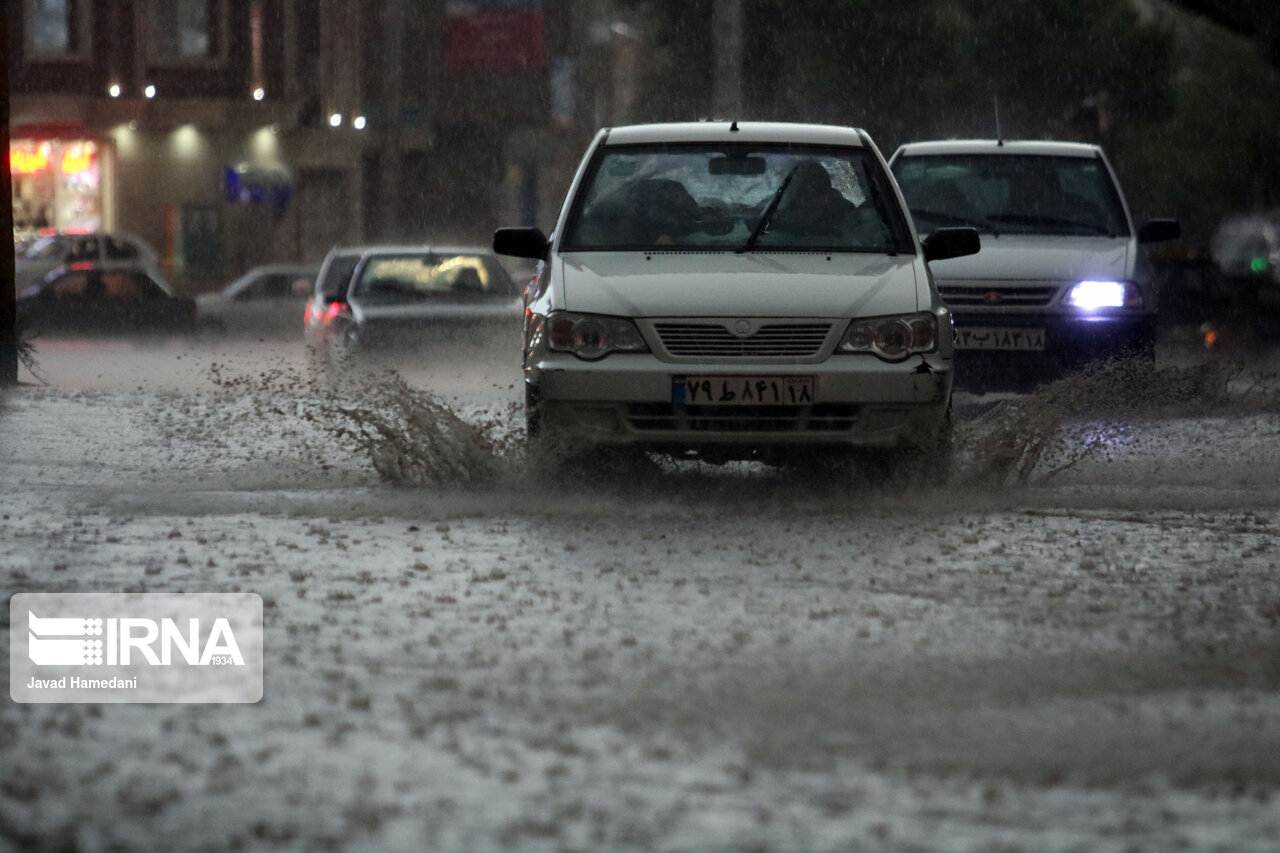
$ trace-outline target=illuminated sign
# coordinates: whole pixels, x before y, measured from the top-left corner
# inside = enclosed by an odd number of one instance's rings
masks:
[[[54,156],[53,145],[47,141],[36,146],[10,146],[10,166],[11,174],[19,176],[27,176],[39,174],[49,171],[53,160],[57,160],[59,172],[67,176],[74,176],[93,168],[96,145],[92,142],[78,143],[67,148],[63,151],[60,158]]]
[[[45,144],[35,149],[29,149],[10,147],[10,164],[11,174],[18,175],[33,175],[45,171],[49,168],[49,146]]]
[[[92,167],[95,147],[92,143],[86,143],[72,147],[63,153],[60,164],[61,171],[65,175],[74,175],[86,171]]]

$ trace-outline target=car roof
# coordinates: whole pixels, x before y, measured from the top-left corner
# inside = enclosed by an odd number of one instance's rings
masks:
[[[864,134],[858,128],[816,124],[773,122],[702,121],[696,122],[643,124],[606,128],[600,132],[606,134],[605,145],[645,144],[671,142],[767,142],[804,143],[864,147]]]
[[[243,278],[253,275],[266,274],[281,272],[310,271],[313,272],[319,269],[319,264],[301,263],[272,263],[255,266],[251,268],[236,279]]]
[[[443,244],[373,244],[367,245],[334,247],[329,254],[334,255],[405,254],[475,254],[490,255],[494,254],[491,247]]]
[[[993,140],[972,139],[968,140],[944,140],[913,142],[901,145],[894,156],[923,156],[947,154],[971,154],[1047,156],[1093,158],[1100,156],[1101,148],[1095,144],[1065,141],[1031,140]]]

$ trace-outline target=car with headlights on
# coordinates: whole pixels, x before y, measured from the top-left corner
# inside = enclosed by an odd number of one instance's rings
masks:
[[[1157,329],[1158,279],[1148,245],[1178,238],[1179,223],[1161,218],[1136,227],[1116,174],[1100,146],[1075,142],[977,140],[918,142],[900,146],[889,162],[920,234],[927,235],[940,228],[962,225],[978,228],[984,244],[980,255],[944,261],[933,268],[938,287],[956,322],[957,384],[972,391],[1019,388],[1050,378],[1095,359],[1133,354],[1153,367]]]
[[[519,289],[497,257],[488,249],[460,246],[371,246],[334,248],[322,266],[313,295],[303,314],[307,345],[323,365],[348,364],[357,353],[419,347],[430,340],[439,340],[438,333],[465,334],[466,329],[477,324],[509,323],[517,334],[522,309]]]
[[[873,458],[937,458],[949,443],[952,366],[951,314],[934,287],[928,262],[978,251],[979,239],[973,228],[940,229],[921,245],[886,163],[866,132],[855,128],[785,123],[699,122],[616,127],[599,130],[582,159],[551,238],[534,226],[495,231],[495,252],[541,261],[526,294],[523,367],[526,425],[535,447],[572,458],[590,451],[640,451],[708,461],[830,459],[868,450]]]

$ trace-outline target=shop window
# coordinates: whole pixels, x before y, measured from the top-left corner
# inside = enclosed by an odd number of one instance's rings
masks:
[[[150,37],[151,59],[163,64],[179,64],[219,62],[225,58],[227,42],[225,0],[150,0],[151,15]]]
[[[26,0],[26,46],[28,55],[37,60],[82,59],[87,53],[89,0]]]

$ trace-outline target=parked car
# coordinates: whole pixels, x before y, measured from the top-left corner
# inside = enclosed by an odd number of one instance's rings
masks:
[[[853,128],[781,123],[700,122],[605,128],[590,143],[550,240],[538,228],[500,228],[493,239],[499,253],[543,261],[527,293],[523,367],[527,431],[541,450],[580,456],[594,450],[627,448],[710,461],[828,459],[865,449],[884,462],[914,456],[940,465],[949,443],[952,364],[951,317],[933,284],[927,262],[977,252],[980,242],[974,228],[937,230],[921,247],[891,175],[868,134]]]
[[[325,260],[304,314],[305,335],[310,350],[327,364],[346,361],[353,353],[398,346],[413,347],[423,344],[429,330],[487,321],[506,321],[517,325],[521,310],[520,292],[499,260],[487,249],[441,246],[370,246],[335,248]]]
[[[196,297],[200,328],[226,334],[297,334],[297,316],[305,307],[312,292],[319,270],[319,266],[300,264],[270,264],[252,268],[217,292]]]
[[[983,252],[976,257],[950,260],[933,267],[940,292],[955,316],[958,383],[974,391],[1024,386],[1055,377],[1092,359],[1131,353],[1154,363],[1158,295],[1155,265],[1145,249],[1148,244],[1177,238],[1181,230],[1174,220],[1154,220],[1136,228],[1115,174],[1100,146],[1068,142],[983,140],[922,142],[900,146],[889,162],[920,233],[927,234],[943,226],[972,225],[983,235]]]
[[[98,233],[94,234],[54,233],[37,238],[15,255],[15,282],[18,293],[30,285],[39,283],[50,273],[64,265],[85,262],[127,262],[143,266],[163,278],[156,252],[147,242],[136,236],[124,233]]]
[[[17,312],[27,327],[37,334],[74,334],[186,333],[195,329],[196,309],[194,300],[176,295],[171,286],[148,267],[134,262],[82,262],[62,267],[48,274],[42,282],[26,287],[17,299]]]

